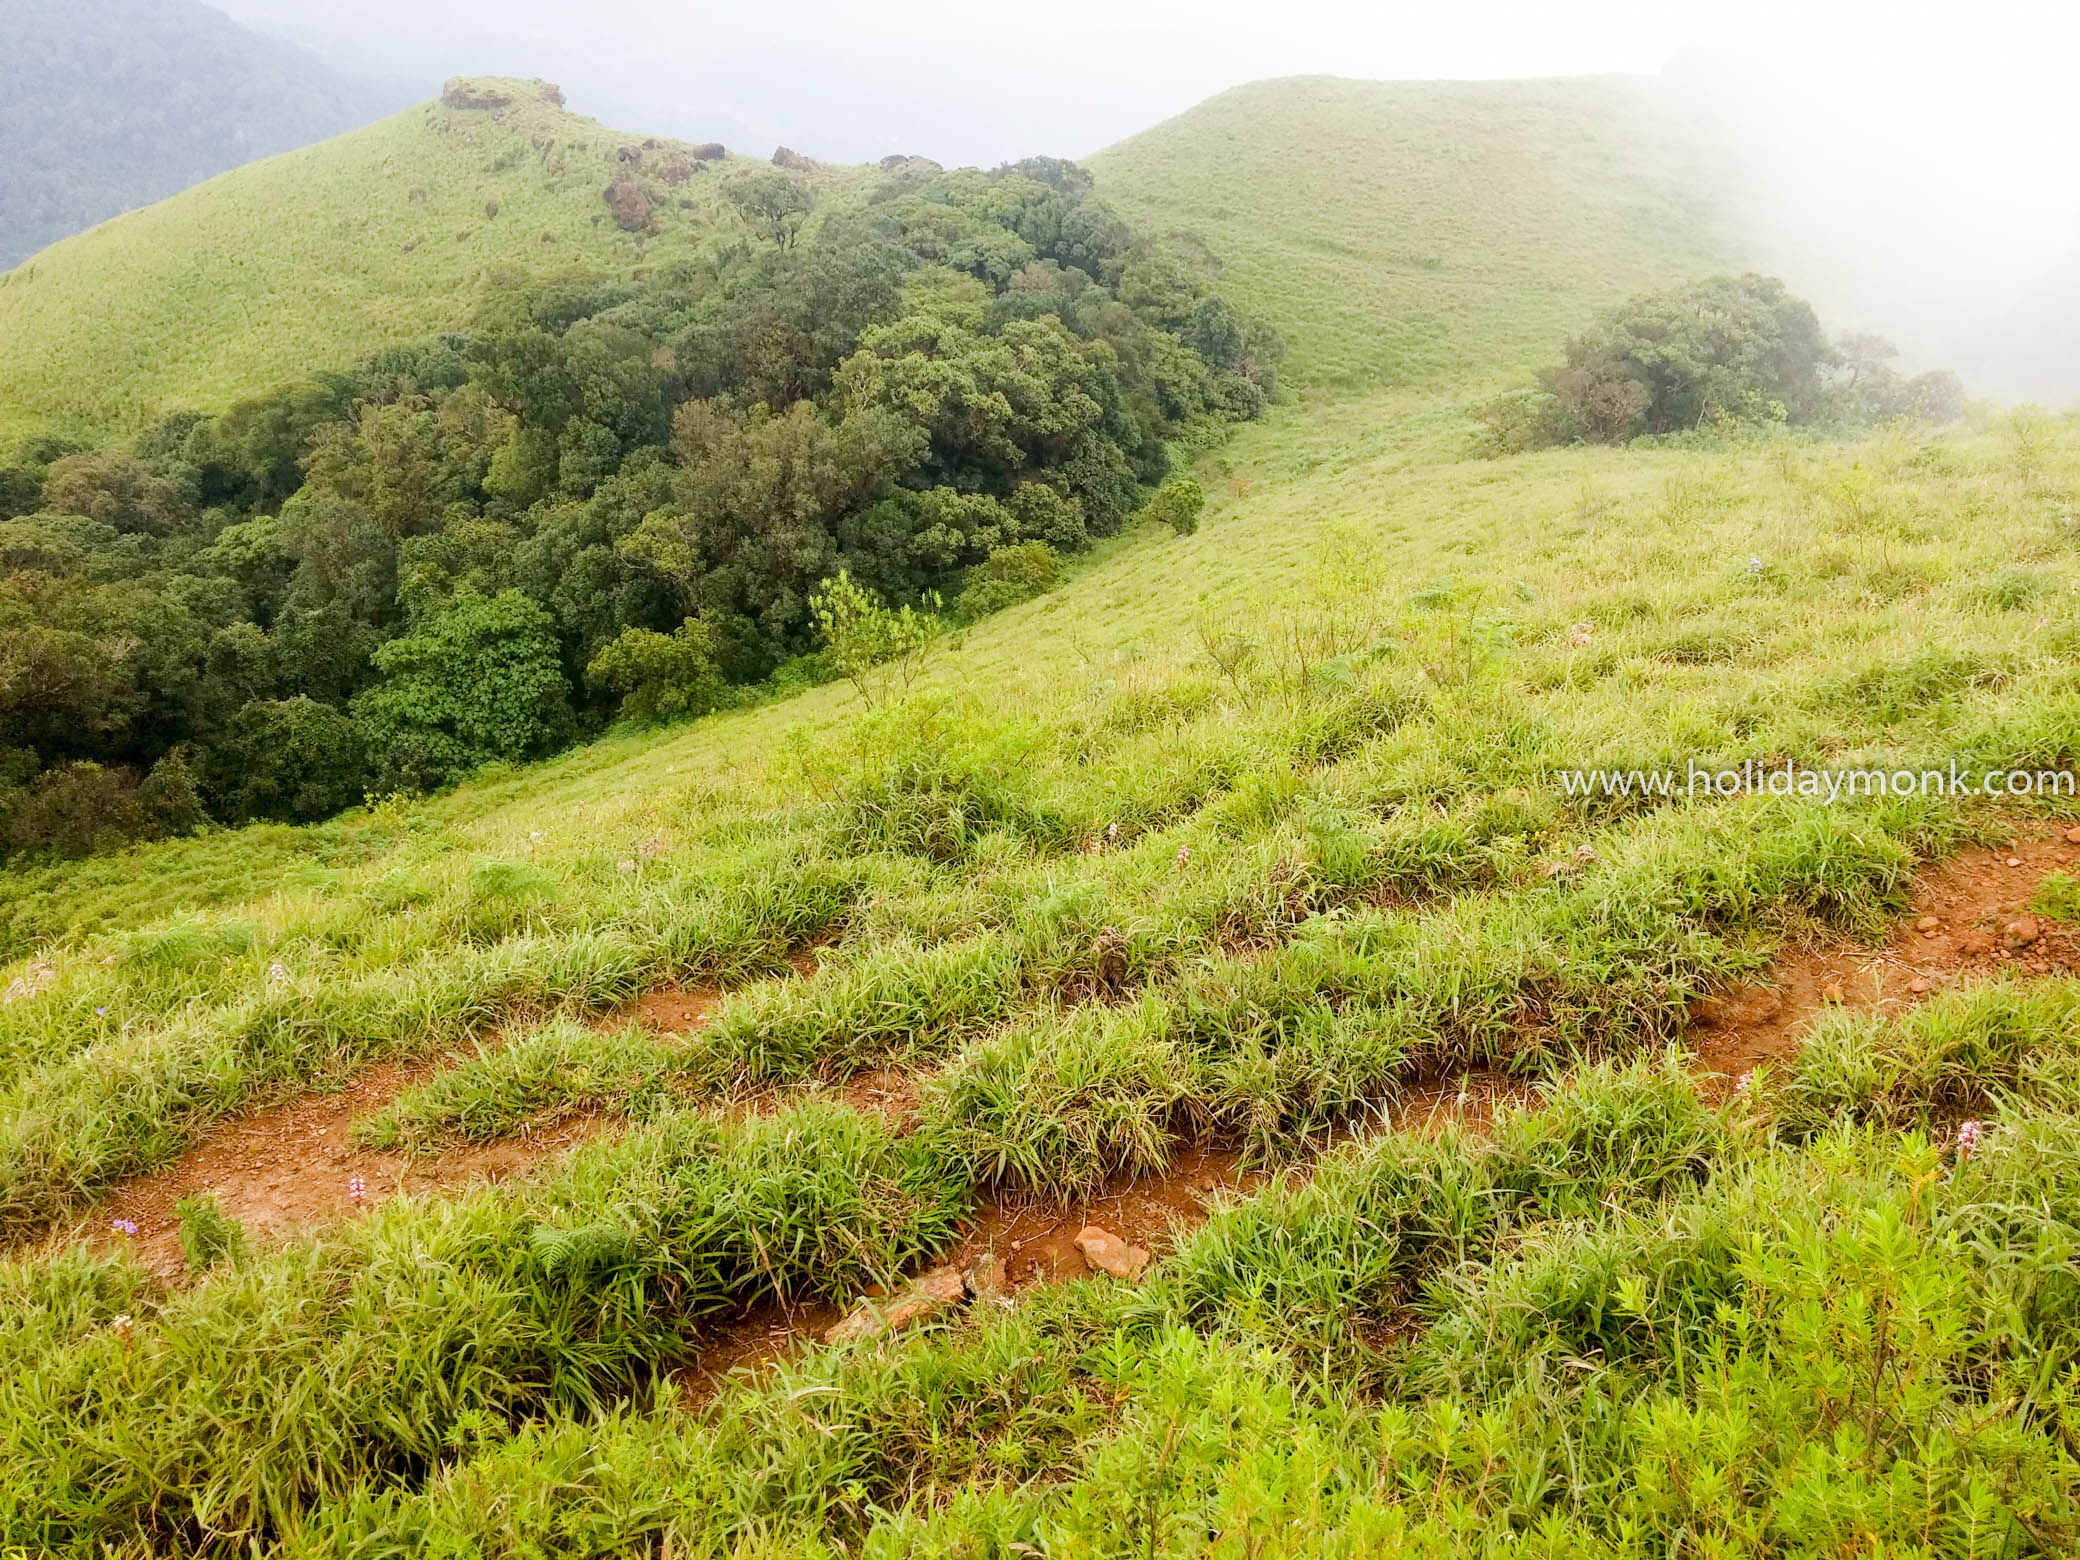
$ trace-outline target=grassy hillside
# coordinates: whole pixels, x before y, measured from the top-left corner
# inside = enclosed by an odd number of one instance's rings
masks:
[[[1620,145],[1565,146],[1606,86],[1558,87],[1503,146],[1450,128],[1454,93],[1285,84],[1263,102],[1428,100],[1429,176],[1402,162],[1379,209],[1261,177],[1228,185],[1229,280],[1292,334],[1309,394],[1198,457],[1209,508],[1191,536],[1144,524],[1080,557],[1055,589],[954,634],[915,685],[870,705],[845,685],[586,747],[428,799],[389,798],[314,828],[220,831],[0,880],[0,1547],[44,1554],[884,1556],[1791,1555],[2059,1556],[2079,1552],[2080,948],[2080,799],[1584,793],[1579,770],[2071,771],[2080,747],[2080,427],[2033,412],[1831,442],[1784,430],[1483,459],[1453,385],[1535,358],[1610,293],[1699,264],[1704,228],[1638,191],[1563,193]],[[1044,1279],[1011,1231],[1116,1220],[1130,1190],[1177,1214],[1140,1278]],[[185,1258],[120,1214],[212,1150],[223,1201],[177,1213]],[[391,1196],[374,1156],[412,1150],[440,1167],[487,1145],[506,1151],[509,1179]],[[909,1330],[832,1342],[830,1320],[927,1275],[943,1307]],[[322,1213],[240,1247],[232,1182]],[[261,1106],[342,1085],[328,1129],[266,1140]],[[1738,1011],[1795,1014],[1756,1072],[1719,1027]],[[1376,327],[1406,311],[1428,331],[1383,348]]]
[[[1236,88],[1090,159],[1103,195],[1150,232],[1197,235],[1220,264],[1222,291],[1274,322],[1291,346],[1288,374],[1303,385],[1348,387],[1475,382],[1550,358],[1554,342],[1602,307],[1642,290],[1729,264],[1735,244],[1715,226],[1711,193],[1660,111],[1653,82],[1618,78],[1554,81],[1378,83],[1302,77]]]
[[[390,1203],[164,1289],[129,1256],[44,1247],[0,1274],[23,1325],[0,1339],[0,1536],[44,1554],[286,1543],[325,1556],[538,1539],[547,1553],[728,1553],[757,1531],[773,1553],[964,1553],[1005,1534],[1043,1553],[1202,1554],[1209,1529],[1254,1536],[1237,1554],[1482,1550],[1535,1525],[1545,1553],[1660,1554],[1678,1524],[1737,1554],[1841,1548],[1863,1535],[1965,1555],[1956,1532],[2010,1532],[2017,1555],[2069,1550],[2080,1466],[2058,1433],[2073,1407],[2062,1273],[2073,1208],[2072,980],[1997,980],[1888,1027],[1843,1015],[1774,1079],[1718,1107],[1677,1067],[1577,1065],[1658,1055],[1698,991],[1754,975],[1783,946],[1872,931],[1905,905],[1916,864],[2022,820],[1951,801],[1569,797],[1562,770],[1774,760],[1919,769],[1939,755],[2000,768],[2071,762],[2080,435],[2039,421],[1831,446],[1572,452],[1470,462],[1460,419],[1411,395],[1250,427],[1203,472],[1222,499],[1196,537],[1126,536],[1059,591],[975,627],[916,699],[870,712],[836,687],[308,830],[212,835],[50,875],[15,914],[59,935],[0,974],[0,1226],[28,1235],[265,1097],[505,1033],[354,1127],[371,1142],[481,1140],[590,1110],[639,1123],[505,1185]],[[1110,1177],[1153,1177],[1194,1137],[1313,1171],[1236,1203],[1133,1286],[1041,1285],[892,1342],[797,1349],[779,1374],[730,1383],[712,1410],[651,1389],[760,1300],[842,1304],[961,1248],[960,1219],[1008,1201],[1072,1207]],[[1431,1139],[1384,1130],[1323,1159],[1325,1135],[1435,1078],[1484,1067],[1569,1083],[1543,1108]],[[573,1025],[680,982],[723,992],[697,1034]],[[1676,1434],[1705,1437],[1742,1477],[1659,1484]],[[1968,1163],[1951,1143],[1960,1113],[1997,1114],[1996,1150]],[[892,1119],[840,1089],[868,1073],[914,1103]],[[1868,1372],[1896,1311],[1902,1378]]]
[[[161,204],[128,214],[56,245],[0,279],[0,444],[31,428],[55,427],[96,435],[133,430],[169,409],[217,410],[241,395],[464,322],[486,271],[505,267],[540,273],[570,266],[624,273],[689,252],[731,229],[717,165],[695,162],[688,147],[622,135],[564,110],[535,82],[461,83],[462,92],[508,98],[502,107],[460,107],[438,100],[359,131],[228,173]],[[646,231],[619,226],[602,192],[625,173],[633,174],[649,206]]]

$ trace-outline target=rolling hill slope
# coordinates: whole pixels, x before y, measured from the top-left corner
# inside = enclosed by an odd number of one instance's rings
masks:
[[[461,324],[488,269],[629,271],[693,251],[732,225],[716,168],[695,158],[690,147],[622,135],[562,109],[559,92],[538,82],[458,82],[446,97],[330,141],[251,165],[55,245],[0,281],[0,440],[46,426],[93,435],[131,431],[172,408],[211,409],[317,368],[351,363],[370,350]],[[602,193],[625,175],[634,178],[649,211],[641,230],[624,230]]]
[[[1240,86],[1089,160],[1102,192],[1136,225],[1156,233],[1197,235],[1221,265],[1222,291],[1275,324],[1289,341],[1288,376],[1304,385],[1347,387],[1474,380],[1530,366],[1596,310],[1633,292],[1728,265],[1739,253],[1714,220],[1713,179],[1662,108],[1654,82],[1616,77],[1556,81],[1384,83],[1297,77]]]

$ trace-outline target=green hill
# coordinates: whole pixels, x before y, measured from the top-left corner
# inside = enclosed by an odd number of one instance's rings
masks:
[[[1455,381],[1518,370],[1550,355],[1555,341],[1598,309],[1634,292],[1728,264],[1733,247],[1717,229],[1701,160],[1672,149],[1689,143],[1663,114],[1654,82],[1622,78],[1466,83],[1382,83],[1299,77],[1238,87],[1090,159],[1102,193],[1140,228],[1198,237],[1220,265],[1222,292],[1276,324],[1289,343],[1288,376],[1303,384],[1346,387]]]
[[[733,220],[717,191],[719,169],[682,144],[625,136],[563,109],[559,92],[538,82],[459,81],[445,97],[347,135],[251,165],[56,244],[0,281],[0,439],[51,426],[94,436],[133,430],[169,409],[212,409],[320,366],[345,366],[377,346],[418,339],[464,321],[486,273],[499,268],[631,271],[697,249]],[[638,227],[625,229],[602,192],[626,176],[642,194]]]
[[[389,795],[316,826],[224,830],[0,876],[0,1548],[54,1555],[1132,1555],[2072,1555],[2080,1546],[2072,1251],[2080,1248],[2076,801],[1923,791],[1915,777],[2040,778],[2070,767],[2080,724],[2080,428],[2033,411],[1847,440],[1776,428],[1478,458],[1451,382],[1498,376],[1620,291],[1703,265],[1710,226],[1647,173],[1611,87],[1376,89],[1304,82],[1221,99],[1240,151],[1172,125],[1104,159],[1122,204],[1204,232],[1238,291],[1290,334],[1308,395],[1199,452],[1199,529],[1138,524],[1065,567],[1051,590],[950,633],[874,706],[843,682],[493,770],[441,796]],[[47,579],[81,567],[85,522],[0,534]],[[556,502],[553,593],[614,515]],[[1720,791],[1797,765],[1905,787]],[[259,588],[268,530],[255,522],[211,545]],[[925,399],[961,327],[943,319],[912,355]],[[517,549],[503,520],[471,516],[485,571]],[[457,114],[482,159],[524,134]],[[647,490],[624,484],[604,501],[633,526]],[[643,249],[702,241],[699,212]]]

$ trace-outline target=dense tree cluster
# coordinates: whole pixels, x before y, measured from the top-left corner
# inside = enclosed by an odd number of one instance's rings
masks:
[[[1889,366],[1897,350],[1879,337],[1854,333],[1830,344],[1813,309],[1774,278],[1752,275],[1712,277],[1681,289],[1639,296],[1610,312],[1565,346],[1564,362],[1541,373],[1539,388],[1502,397],[1482,409],[1501,449],[1521,449],[1576,442],[1616,443],[1723,423],[1865,426],[1905,415],[1943,423],[1961,413],[1964,393],[1955,375],[1941,370],[1906,379]]]
[[[897,605],[956,595],[977,570],[963,613],[1028,594],[1057,556],[1116,530],[1168,473],[1168,446],[1189,428],[1257,414],[1271,388],[1278,345],[1244,323],[1196,271],[1130,233],[1073,165],[1041,160],[991,172],[904,169],[869,196],[821,206],[781,170],[761,170],[730,190],[762,236],[640,282],[513,280],[493,288],[470,331],[382,353],[351,373],[323,374],[213,416],[174,415],[121,449],[28,445],[0,473],[0,802],[11,849],[69,848],[216,819],[317,818],[375,789],[438,786],[487,761],[531,758],[611,719],[699,713],[817,646],[813,598],[836,576]]]

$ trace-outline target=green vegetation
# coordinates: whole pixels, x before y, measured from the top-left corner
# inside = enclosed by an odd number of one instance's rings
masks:
[[[2020,820],[1955,798],[1585,795],[1566,773],[1792,761],[1847,768],[2071,768],[2080,720],[2080,426],[2033,410],[1844,436],[1731,422],[1697,437],[1491,455],[1465,402],[1417,390],[1255,407],[1251,333],[1193,269],[1154,325],[1124,268],[1089,314],[1214,391],[1162,441],[1193,461],[1110,489],[1122,515],[1165,491],[1185,522],[1063,536],[1053,418],[1005,442],[928,415],[922,480],[900,488],[909,577],[841,525],[812,568],[756,574],[744,548],[711,580],[713,521],[778,472],[798,518],[904,440],[878,414],[1010,371],[1016,407],[1063,406],[1092,335],[1020,331],[1022,256],[991,218],[901,277],[894,317],[819,336],[833,307],[796,314],[795,351],[735,359],[771,396],[673,398],[671,452],[551,495],[606,447],[535,410],[574,352],[670,294],[522,291],[513,341],[346,408],[292,395],[232,429],[256,512],[201,543],[224,581],[281,591],[268,521],[330,539],[322,581],[343,602],[387,579],[410,689],[393,728],[427,745],[549,717],[452,675],[486,643],[536,687],[547,611],[565,684],[652,719],[710,700],[750,645],[775,694],[666,731],[636,730],[309,826],[219,830],[0,876],[0,1362],[0,1545],[39,1554],[531,1555],[1896,1554],[2055,1557],[2080,1546],[2073,1252],[2080,1247],[2080,982],[2016,977],[1942,994],[1902,1018],[1830,1015],[1796,1054],[1711,1104],[1680,1051],[1692,999],[1807,941],[1884,934],[1922,864]],[[166,1164],[228,1117],[391,1058],[450,1062],[352,1126],[357,1144],[428,1153],[598,1111],[627,1124],[499,1185],[390,1201],[166,1284],[64,1236],[113,1181]],[[1168,1250],[1142,1281],[1042,1285],[884,1339],[800,1349],[696,1402],[676,1375],[754,1306],[847,1303],[948,1258],[987,1199],[1060,1201],[1167,1168],[1194,1141],[1230,1147],[1277,1176]],[[1466,392],[1542,360],[1634,285],[1563,290],[1564,269],[1463,313]],[[46,460],[79,524],[15,526],[0,543],[54,561],[128,515],[136,551],[167,535],[151,436],[131,455]],[[507,502],[566,533],[558,576],[593,547],[673,582],[639,621],[501,580]],[[765,174],[742,187],[761,281],[693,324],[788,312],[766,283],[878,203],[800,206]],[[1412,1091],[1481,1068],[1540,1086],[1530,1106],[1422,1136],[1384,1119]],[[1071,169],[1043,162],[1003,176],[946,175],[951,210],[1080,203]],[[658,1037],[613,1014],[671,983],[718,993],[704,1023]],[[452,502],[483,508],[370,568],[389,506]],[[641,409],[652,338],[572,375]],[[843,1101],[884,1068],[903,1074],[916,1108],[889,1120]],[[316,408],[309,470],[267,458],[264,434]],[[978,596],[946,634],[919,606],[942,579]],[[1287,196],[1241,165],[1225,187],[1237,214]],[[1611,93],[1538,87],[1523,96],[1531,120]],[[305,708],[252,717],[304,734]],[[1613,275],[1655,254],[1613,243]]]
[[[1630,299],[1566,345],[1564,364],[1540,373],[1541,388],[1503,396],[1481,410],[1499,448],[1511,451],[1587,440],[1619,444],[1643,436],[1676,434],[1736,424],[1868,426],[1902,417],[1947,424],[1964,411],[1963,389],[1955,374],[1935,370],[1904,381],[1886,362],[1897,350],[1880,338],[1855,332],[1830,345],[1811,306],[1787,293],[1781,280],[1752,275],[1713,277],[1678,290]]]
[[[1628,295],[1739,262],[1746,254],[1720,226],[1717,179],[1645,81],[1612,78],[1523,82],[1374,82],[1299,77],[1238,87],[1090,159],[1104,196],[1138,227],[1181,244],[1197,241],[1220,266],[1219,287],[1240,308],[1269,322],[1288,343],[1287,374],[1299,385],[1328,389],[1477,385],[1529,371],[1551,355],[1555,343]]]
[[[122,448],[78,452],[33,439],[0,481],[0,546],[12,567],[0,590],[0,854],[79,853],[219,821],[315,820],[361,796],[440,788],[488,764],[539,758],[618,717],[644,723],[707,712],[784,667],[791,685],[836,673],[868,691],[911,683],[938,634],[942,594],[982,568],[963,614],[1030,596],[1047,560],[1115,533],[1171,467],[1171,449],[1260,413],[1273,387],[1271,353],[1196,272],[1127,230],[1073,165],[1044,159],[994,173],[906,170],[824,203],[780,171],[706,175],[735,209],[775,212],[775,180],[796,193],[787,225],[636,282],[577,275],[485,294],[467,332],[446,334],[238,404],[220,416],[174,413]],[[1163,483],[1151,508],[1182,532],[1196,515],[1190,478]]]
[[[660,737],[623,737],[414,806],[376,856],[284,894],[104,932],[17,964],[0,1018],[0,1209],[23,1232],[250,1102],[376,1054],[424,1054],[501,1023],[512,1035],[359,1124],[363,1141],[424,1149],[591,1109],[649,1123],[510,1188],[404,1203],[157,1297],[123,1266],[31,1254],[3,1282],[30,1297],[0,1407],[3,1535],[42,1552],[282,1541],[322,1554],[522,1533],[552,1554],[841,1544],[954,1545],[983,1530],[1066,1547],[1174,1552],[1274,1510],[1293,1553],[1395,1532],[1466,1544],[1528,1524],[1556,1554],[1683,1524],[1740,1552],[1865,1530],[1955,1553],[1988,1531],[2017,1553],[2057,1553],[2080,1472],[2059,1437],[2066,1341],[2054,1252],[2070,1166],[2072,994],[2062,982],[1948,996],[1903,1027],[1842,1022],[1722,1112],[1666,1067],[1570,1072],[1582,1058],[1658,1052],[1692,993],[1823,927],[1875,929],[1916,863],[1982,826],[1947,803],[1568,799],[1557,768],[1831,750],[1856,763],[1916,762],[1938,748],[2001,765],[2067,763],[2076,701],[2066,627],[2043,609],[2080,588],[2058,518],[2080,482],[2080,436],[2023,422],[1830,446],[1584,451],[1469,460],[1467,424],[1416,418],[1357,474],[1322,462],[1347,428],[1281,413],[1220,452],[1252,492],[1211,499],[1199,533],[1120,538],[1066,587],[975,624],[913,688],[871,709],[836,685]],[[845,1298],[949,1248],[953,1218],[991,1192],[1059,1197],[1166,1161],[1183,1133],[1237,1141],[1267,1164],[1305,1157],[1416,1078],[1483,1064],[1573,1081],[1487,1142],[1383,1135],[1219,1216],[1136,1289],[1074,1286],[906,1343],[808,1353],[704,1414],[681,1409],[659,1375],[760,1295]],[[812,1098],[730,1125],[704,1105],[736,1089],[833,1081],[888,1064],[929,1072],[907,1132]],[[673,978],[732,990],[708,1024],[677,1042],[561,1022]],[[1223,669],[1197,628],[1216,599],[1252,643]],[[1965,1164],[1944,1144],[1962,1112],[1994,1119],[1995,1148]],[[2041,581],[2025,606],[1989,608],[1985,586],[2024,559]],[[1683,1425],[1722,1454],[1668,1482],[1666,1439]],[[212,839],[133,852],[146,892]],[[781,954],[816,938],[821,967],[795,978]]]
[[[720,247],[749,231],[722,187],[749,160],[703,161],[697,148],[624,136],[563,109],[560,91],[538,82],[479,80],[454,83],[447,97],[333,139],[225,173],[177,196],[58,243],[0,280],[0,451],[33,432],[93,441],[140,431],[175,410],[215,412],[314,370],[344,369],[372,352],[466,326],[486,293],[516,277],[604,271],[622,278]],[[602,193],[626,183],[645,204],[636,227],[624,227]]]
[[[398,104],[381,92],[338,78],[305,51],[251,34],[199,0],[12,0],[7,13],[5,47],[0,53],[0,272],[48,245],[124,211],[167,197],[210,174],[347,131],[393,110]]]

